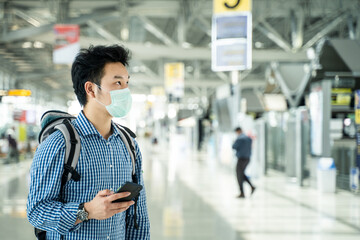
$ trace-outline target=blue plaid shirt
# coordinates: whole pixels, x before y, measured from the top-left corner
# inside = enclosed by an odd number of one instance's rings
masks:
[[[37,228],[47,230],[47,239],[74,239],[78,240],[103,239],[124,239],[129,240],[150,239],[150,226],[147,211],[145,188],[141,191],[137,205],[137,220],[139,227],[138,231],[134,226],[134,204],[125,212],[119,213],[105,220],[91,220],[75,225],[79,204],[93,199],[100,190],[109,189],[114,191],[125,182],[132,181],[132,163],[129,153],[121,139],[117,127],[112,123],[113,134],[106,141],[96,129],[81,112],[73,124],[80,135],[81,143],[81,152],[76,169],[82,178],[77,182],[71,180],[66,183],[63,196],[65,203],[59,201],[61,178],[63,173],[65,150],[65,140],[60,131],[56,131],[40,144],[35,154],[31,168],[31,182],[27,205],[27,213],[30,223]],[[141,167],[142,157],[136,141],[136,173],[140,184],[144,186]]]

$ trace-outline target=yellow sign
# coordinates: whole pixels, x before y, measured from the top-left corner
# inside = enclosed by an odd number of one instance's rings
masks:
[[[331,100],[332,105],[349,105],[351,101],[351,98],[352,90],[348,88],[333,88],[331,91],[332,95],[331,98],[332,102]]]
[[[252,4],[251,0],[213,0],[213,10],[214,14],[225,13],[225,12],[229,13],[234,12],[250,12],[251,10],[251,4]]]
[[[356,109],[355,112],[355,123],[359,125],[360,125],[360,109]]]
[[[163,87],[152,87],[151,90],[151,94],[157,96],[165,96],[165,91]]]
[[[165,86],[166,92],[175,96],[176,97],[182,97],[184,94],[184,77],[185,79],[184,63],[179,62],[177,63],[166,63],[164,67],[165,71]]]
[[[31,96],[31,90],[19,89],[12,89],[8,91],[8,96]]]

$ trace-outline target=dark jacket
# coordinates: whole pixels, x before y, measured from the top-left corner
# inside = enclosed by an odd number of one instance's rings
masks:
[[[232,148],[236,150],[236,154],[237,158],[242,158],[249,159],[251,155],[252,139],[244,134],[240,134],[234,143],[232,147]]]

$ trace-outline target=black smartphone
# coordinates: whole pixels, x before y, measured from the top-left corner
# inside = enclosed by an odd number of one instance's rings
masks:
[[[116,192],[117,193],[125,192],[129,192],[131,193],[129,196],[112,201],[113,203],[116,202],[123,202],[130,201],[136,198],[140,193],[141,189],[142,191],[143,186],[132,182],[125,182],[125,184],[119,188]]]

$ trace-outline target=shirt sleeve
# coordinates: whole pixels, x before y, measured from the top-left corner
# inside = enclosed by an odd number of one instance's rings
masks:
[[[77,216],[77,210],[80,203],[63,203],[59,201],[61,182],[63,171],[65,152],[65,141],[60,131],[57,131],[51,135],[42,143],[41,143],[36,151],[30,171],[30,187],[27,204],[27,215],[30,223],[35,227],[42,230],[54,232],[64,235],[69,232],[77,230],[81,224],[74,226]]]
[[[136,157],[136,175],[140,184],[144,187],[143,188],[140,193],[137,203],[137,212],[136,217],[139,228],[140,229],[136,229],[134,223],[134,205],[129,208],[126,213],[126,240],[131,240],[135,239],[140,240],[150,240],[150,223],[149,221],[146,200],[146,196],[144,183],[142,171],[142,158],[140,150],[137,143],[135,141]]]

